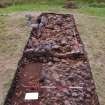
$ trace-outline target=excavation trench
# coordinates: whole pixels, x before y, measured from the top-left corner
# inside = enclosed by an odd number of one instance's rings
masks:
[[[9,91],[5,101],[4,105],[99,105],[98,97],[97,96],[95,86],[90,67],[84,47],[77,30],[73,15],[67,14],[44,13],[43,13],[37,19],[33,25],[33,30],[32,28],[31,34],[27,43],[24,50],[23,55],[20,61],[19,62],[18,67]],[[38,93],[38,99],[31,99],[29,100],[25,98],[27,93]]]

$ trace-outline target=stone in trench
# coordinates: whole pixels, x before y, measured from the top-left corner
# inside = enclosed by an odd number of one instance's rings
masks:
[[[78,93],[76,92],[72,92],[72,96],[76,98],[77,96],[78,98]]]
[[[69,100],[65,100],[64,103],[66,105],[71,105]]]
[[[65,95],[70,96],[71,95],[69,91],[67,90],[69,89],[64,88],[63,91],[65,94]]]
[[[48,66],[52,66],[54,64],[52,62],[48,62]]]
[[[58,45],[54,45],[53,44],[52,49],[59,49],[61,47]]]
[[[59,76],[56,72],[53,72],[52,76],[54,80],[55,79],[56,81],[60,81]]]
[[[41,23],[45,25],[47,24],[47,18],[43,16],[41,18]]]
[[[70,63],[66,60],[62,59],[61,62],[67,64],[68,64]]]
[[[37,24],[31,24],[30,27],[36,29],[38,29],[39,25]]]
[[[67,45],[67,41],[65,39],[61,41],[61,45],[63,46]]]
[[[58,58],[54,57],[53,60],[53,61],[58,62],[62,61]]]

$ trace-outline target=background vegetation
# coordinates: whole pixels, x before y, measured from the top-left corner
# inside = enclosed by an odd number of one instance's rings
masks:
[[[40,3],[38,2],[43,3],[58,3],[56,4],[61,3],[59,4],[64,3],[68,1],[73,1],[85,3],[95,3],[93,2],[100,3],[105,2],[105,0],[0,0],[0,3],[15,4],[19,4],[28,3]]]
[[[70,1],[74,2],[77,6],[78,7],[79,7],[76,11],[80,12],[81,13],[85,13],[97,16],[105,16],[105,0],[0,0],[0,3],[1,7],[3,6],[7,8],[0,8],[0,14],[3,14],[11,12],[27,11],[34,11],[32,10],[41,11],[46,11],[44,10],[50,11],[54,10],[56,11],[58,10],[69,11],[71,10],[64,9],[64,6],[65,4],[70,2]]]

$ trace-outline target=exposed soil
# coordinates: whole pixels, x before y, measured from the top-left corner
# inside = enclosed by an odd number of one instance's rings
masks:
[[[95,85],[93,80],[91,71],[86,54],[84,50],[84,47],[77,30],[73,16],[68,14],[65,15],[61,14],[45,13],[39,16],[36,21],[33,25],[33,28],[27,44],[24,50],[23,55],[23,56],[19,62],[16,74],[15,75],[11,88],[8,93],[5,103],[5,105],[99,105],[98,99],[97,95],[95,91]],[[39,99],[34,101],[27,101],[24,99],[26,91],[27,92],[37,92],[35,91],[39,92]]]

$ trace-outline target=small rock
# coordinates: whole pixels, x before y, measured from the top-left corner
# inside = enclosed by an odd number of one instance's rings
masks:
[[[59,76],[56,72],[53,72],[52,76],[54,80],[55,79],[56,81],[60,81]]]
[[[54,45],[53,44],[52,49],[59,49],[61,47],[58,45]]]
[[[71,105],[69,101],[70,100],[66,100],[64,101],[65,105]]]
[[[56,24],[61,26],[62,25],[62,21],[61,18],[59,18],[56,20]]]
[[[88,87],[87,90],[89,92],[91,92],[91,88]]]
[[[38,45],[38,40],[36,38],[32,37],[31,36],[33,46],[34,45]]]
[[[48,66],[52,66],[54,64],[52,62],[48,62]]]
[[[52,59],[56,62],[59,62],[60,60],[60,59],[55,57]]]
[[[86,94],[87,99],[88,98],[91,98],[91,95],[90,94]]]
[[[70,63],[66,60],[62,59],[61,62],[67,64],[68,64]]]
[[[95,90],[95,85],[92,85],[91,88],[93,90]]]
[[[43,23],[40,23],[38,29],[39,27],[39,31],[44,25]]]
[[[66,84],[67,83],[63,80],[60,80],[61,83],[64,87]]]
[[[63,88],[63,92],[66,94],[64,95],[70,96],[70,95],[69,91],[65,88],[64,90]]]
[[[81,96],[79,96],[79,101],[83,102],[84,100],[85,99]]]
[[[62,45],[66,45],[67,43],[64,39],[61,43]]]
[[[72,92],[72,96],[74,97],[78,97],[78,94],[76,92]]]
[[[67,41],[66,40],[62,40],[61,43],[62,47],[63,46],[67,45]]]
[[[45,26],[47,24],[47,20],[46,17],[42,16],[41,19],[41,24],[42,22]]]
[[[57,93],[56,95],[57,97],[61,97],[63,96],[59,93]]]
[[[30,27],[33,28],[38,29],[39,25],[37,24],[31,24]]]

